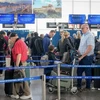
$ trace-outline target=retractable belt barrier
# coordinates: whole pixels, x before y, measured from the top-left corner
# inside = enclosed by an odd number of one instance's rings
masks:
[[[7,70],[20,69],[34,69],[41,68],[39,69],[46,68],[53,68],[58,66],[56,65],[51,65],[47,66],[28,66],[24,67],[26,66],[21,67],[13,66],[15,67],[9,66],[11,67],[6,67],[2,68],[1,66],[0,70]]]
[[[93,76],[94,77],[90,76],[46,76],[46,79],[100,79],[100,76],[95,76],[97,77]]]
[[[38,80],[42,78],[39,76],[34,76],[36,77],[24,78],[15,79],[5,80],[0,80],[0,83],[5,83],[16,82],[20,82],[32,80]]]

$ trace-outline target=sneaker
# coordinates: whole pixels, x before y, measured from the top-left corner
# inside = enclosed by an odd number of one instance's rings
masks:
[[[90,89],[95,90],[97,89],[93,87]]]
[[[26,99],[32,99],[32,96],[31,95],[27,96],[24,95],[19,98],[23,100]]]
[[[11,95],[10,97],[12,98],[19,99],[19,95]]]
[[[100,90],[100,88],[97,89]]]

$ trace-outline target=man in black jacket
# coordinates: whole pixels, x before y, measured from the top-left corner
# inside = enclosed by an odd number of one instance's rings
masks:
[[[31,55],[34,56],[41,56],[43,53],[44,52],[43,47],[43,42],[41,37],[39,37],[37,32],[35,32],[34,35],[33,39],[32,37],[30,48],[31,48]],[[40,57],[31,57],[35,60],[40,60]],[[38,64],[37,62],[36,64]]]

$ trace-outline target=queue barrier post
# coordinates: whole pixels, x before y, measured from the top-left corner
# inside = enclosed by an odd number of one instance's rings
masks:
[[[61,99],[60,90],[60,77],[57,81],[58,83],[58,99],[55,100],[60,100]],[[57,75],[60,76],[60,63],[58,63],[57,70]]]
[[[44,75],[41,76],[42,84],[42,100],[46,100],[46,76]]]

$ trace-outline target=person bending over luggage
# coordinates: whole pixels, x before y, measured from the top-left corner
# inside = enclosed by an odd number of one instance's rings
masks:
[[[48,48],[47,56],[48,54],[48,60],[53,60],[52,62],[49,62],[49,65],[54,65],[54,59],[55,61],[56,59],[54,52],[54,46],[52,45],[51,44]],[[50,76],[51,74],[51,70],[52,72],[53,68],[46,68],[44,69],[44,73],[46,76]],[[50,81],[48,80],[47,78],[46,82]]]
[[[12,56],[11,54],[12,58],[12,60],[14,64],[15,67],[24,66],[26,66],[27,54],[28,49],[25,43],[25,42],[18,38],[17,34],[16,33],[12,33],[10,36],[10,40],[12,44],[13,42],[13,46],[11,52]],[[31,98],[30,87],[29,89],[28,82],[26,81],[22,82],[17,83],[19,82],[17,82],[13,83],[13,86],[12,91],[13,95],[10,96],[13,98],[14,98],[18,99],[19,97],[19,95],[21,100],[22,99],[27,99]],[[26,78],[25,71],[24,69],[20,69],[19,72],[20,70],[23,75],[25,79],[25,76]],[[21,89],[22,95],[20,97],[20,89]],[[18,69],[16,70],[15,68],[14,72],[17,71],[19,70]]]

